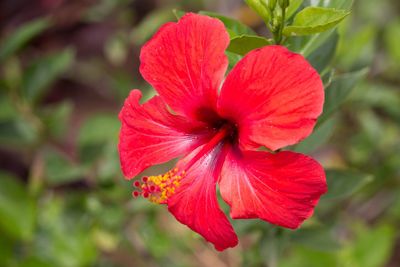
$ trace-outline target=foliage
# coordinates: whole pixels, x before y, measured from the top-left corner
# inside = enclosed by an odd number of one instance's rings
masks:
[[[38,4],[25,1],[27,6],[20,9],[16,20],[6,16],[0,42],[0,204],[0,265],[8,267],[67,266],[311,266],[392,267],[399,263],[400,183],[400,93],[399,89],[400,47],[397,42],[400,30],[398,2],[394,0],[375,1],[369,0],[351,2],[347,0],[245,0],[237,10],[220,14],[216,4],[214,12],[202,11],[198,13],[221,19],[230,34],[231,42],[226,52],[230,69],[249,51],[266,45],[278,43],[304,55],[322,76],[326,92],[324,110],[312,135],[289,149],[314,155],[326,167],[329,191],[322,199],[313,217],[300,230],[290,231],[259,221],[233,221],[234,226],[241,232],[241,247],[219,254],[185,228],[174,221],[164,208],[130,198],[130,185],[120,174],[117,146],[119,127],[118,110],[131,88],[147,88],[143,93],[147,99],[154,93],[141,79],[137,71],[139,49],[163,23],[181,17],[185,10],[210,9],[210,1],[176,1],[174,6],[163,4],[164,1],[102,0],[95,4],[75,4],[69,1],[42,1]]]

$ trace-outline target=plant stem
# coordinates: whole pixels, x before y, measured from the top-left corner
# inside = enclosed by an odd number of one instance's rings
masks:
[[[286,13],[286,6],[280,6],[281,11],[281,15],[280,19],[276,36],[275,40],[276,44],[280,44],[282,41],[282,33],[285,25]]]

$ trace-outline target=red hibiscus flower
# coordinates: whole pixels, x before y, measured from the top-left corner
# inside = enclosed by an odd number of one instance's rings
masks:
[[[201,235],[219,250],[237,245],[237,237],[229,221],[218,205],[216,189],[218,183],[221,196],[230,207],[230,215],[233,219],[258,218],[277,225],[294,229],[311,216],[320,196],[327,191],[324,171],[320,164],[308,156],[288,151],[273,153],[277,149],[297,143],[309,135],[322,111],[324,96],[323,85],[318,74],[302,56],[291,52],[282,46],[269,46],[250,52],[232,69],[221,86],[228,63],[224,52],[229,43],[229,37],[223,25],[219,20],[195,14],[188,14],[176,23],[166,23],[142,49],[140,72],[159,94],[143,104],[139,103],[141,96],[140,90],[132,90],[120,113],[121,127],[119,149],[122,171],[127,178],[133,178],[149,166],[164,163],[175,158],[181,157],[174,169],[162,175],[146,177],[133,183],[138,189],[132,193],[136,197],[140,195],[154,202],[165,204],[176,219]],[[272,152],[258,150],[263,146]]]

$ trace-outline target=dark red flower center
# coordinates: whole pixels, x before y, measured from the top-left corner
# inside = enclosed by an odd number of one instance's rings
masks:
[[[166,204],[169,197],[175,194],[175,190],[180,186],[180,181],[186,174],[187,170],[191,168],[198,160],[212,151],[216,146],[220,146],[222,151],[224,146],[235,146],[238,142],[238,128],[236,124],[228,119],[222,118],[216,113],[210,110],[203,110],[202,117],[202,121],[206,122],[209,129],[213,132],[212,137],[207,143],[203,145],[199,151],[195,154],[186,165],[184,169],[175,168],[167,172],[167,173],[155,176],[143,177],[141,182],[136,180],[132,185],[138,189],[132,193],[135,198],[141,195],[146,198],[155,203],[162,204]]]
[[[221,119],[214,125],[214,129],[215,129],[217,133],[222,132],[225,134],[224,137],[221,141],[228,143],[232,145],[236,145],[238,142],[238,129],[237,124],[227,119]]]
[[[206,123],[212,129],[217,133],[223,130],[225,134],[225,136],[221,141],[227,142],[233,145],[238,144],[238,128],[237,123],[227,118],[222,117],[216,112],[212,109],[208,108],[199,108],[196,113],[197,119]]]

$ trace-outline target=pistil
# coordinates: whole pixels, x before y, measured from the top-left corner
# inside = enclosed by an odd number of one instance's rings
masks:
[[[230,133],[232,127],[228,126],[222,126],[215,136],[214,134],[212,139],[205,144],[202,148],[188,163],[186,168],[189,169],[193,164],[210,151],[217,145],[227,137]]]

